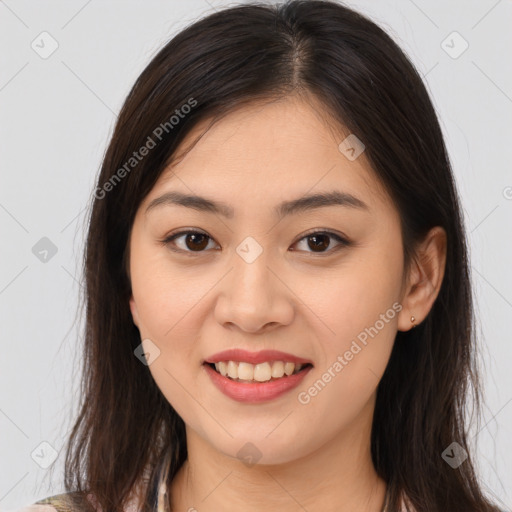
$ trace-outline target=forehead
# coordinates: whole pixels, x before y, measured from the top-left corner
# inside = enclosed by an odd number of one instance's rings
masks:
[[[171,188],[189,192],[197,192],[235,203],[239,194],[263,200],[273,196],[281,199],[311,192],[335,189],[356,195],[365,195],[372,202],[389,203],[389,198],[368,162],[363,151],[356,159],[350,160],[339,146],[350,134],[348,130],[334,121],[318,102],[308,102],[296,97],[289,97],[278,101],[253,103],[230,112],[211,126],[211,119],[202,120],[189,132],[176,151],[176,156],[160,176],[146,203],[159,193]]]

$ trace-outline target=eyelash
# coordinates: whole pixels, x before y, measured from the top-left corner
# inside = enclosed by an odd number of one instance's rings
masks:
[[[306,251],[317,256],[328,255],[344,247],[348,247],[352,244],[349,240],[331,231],[315,229],[304,234],[301,238],[296,241],[293,245],[313,235],[326,235],[336,240],[340,245],[333,249],[329,248],[325,251],[322,252]],[[163,239],[158,241],[163,245],[166,246],[171,250],[175,252],[187,254],[189,256],[194,256],[206,252],[205,250],[199,251],[194,251],[179,249],[171,246],[171,242],[183,235],[196,234],[203,235],[212,240],[214,240],[207,233],[200,231],[190,229],[192,230],[184,230],[177,232],[171,233]]]

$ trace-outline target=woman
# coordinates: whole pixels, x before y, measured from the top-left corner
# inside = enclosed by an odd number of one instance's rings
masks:
[[[140,75],[123,106],[94,192],[85,259],[87,325],[85,341],[82,406],[67,447],[65,483],[67,492],[36,502],[60,510],[284,511],[389,512],[498,511],[480,490],[467,444],[466,397],[470,390],[478,406],[479,390],[475,368],[472,301],[464,231],[457,193],[438,120],[420,76],[391,38],[370,20],[336,2],[292,1],[280,6],[246,5],[222,10],[189,26],[170,41]]]

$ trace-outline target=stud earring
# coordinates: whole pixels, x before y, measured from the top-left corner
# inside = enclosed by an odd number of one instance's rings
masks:
[[[413,316],[412,315],[410,320],[412,324],[413,322],[413,326],[412,328],[416,327],[416,324],[414,324],[415,320],[415,317]]]

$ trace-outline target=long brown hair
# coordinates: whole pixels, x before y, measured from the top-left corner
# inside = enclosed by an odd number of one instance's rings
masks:
[[[372,457],[377,473],[388,483],[390,512],[397,510],[404,494],[418,512],[489,512],[499,510],[484,496],[476,476],[468,444],[466,405],[469,392],[479,420],[480,390],[475,359],[474,315],[465,234],[457,192],[438,119],[420,75],[396,43],[372,21],[345,6],[329,1],[290,1],[281,5],[247,4],[221,10],[195,22],[172,38],[155,56],[136,81],[121,109],[92,198],[84,262],[85,290],[82,304],[86,307],[80,408],[67,445],[65,468],[66,492],[92,493],[105,512],[121,510],[131,490],[145,477],[155,483],[161,462],[169,458],[168,486],[188,455],[183,421],[158,389],[148,369],[133,353],[142,340],[129,310],[130,285],[127,244],[136,211],[177,150],[181,141],[201,119],[218,119],[242,105],[257,100],[271,100],[293,94],[314,97],[337,122],[361,138],[374,171],[389,192],[400,214],[406,265],[414,258],[414,245],[431,227],[442,226],[447,234],[447,257],[444,279],[439,295],[426,319],[410,332],[398,332],[389,363],[378,387],[371,441]],[[467,459],[454,469],[441,455],[455,441],[469,453]],[[155,504],[154,486],[149,485],[142,496],[141,510],[153,511]],[[149,149],[145,156],[135,160],[133,153],[144,146]]]

